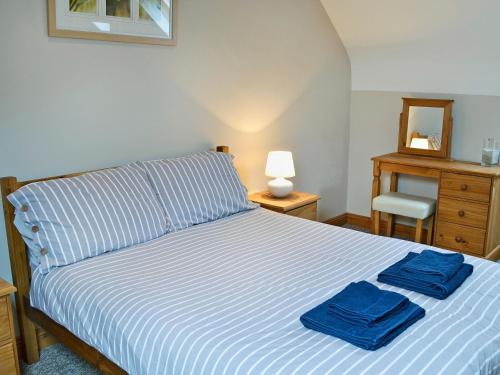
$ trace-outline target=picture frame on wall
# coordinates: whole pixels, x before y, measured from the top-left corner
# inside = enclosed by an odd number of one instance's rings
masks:
[[[177,0],[48,0],[48,34],[52,37],[62,37],[132,43],[172,46],[176,44],[175,32],[177,5]]]

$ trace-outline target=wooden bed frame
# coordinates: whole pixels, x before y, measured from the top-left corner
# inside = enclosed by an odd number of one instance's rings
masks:
[[[31,280],[31,273],[26,246],[20,234],[14,224],[14,208],[6,197],[13,192],[26,185],[35,182],[78,176],[88,172],[79,172],[70,174],[24,181],[19,181],[14,177],[6,177],[0,178],[0,186],[4,212],[6,230],[13,281],[17,288],[16,299],[17,316],[22,340],[24,360],[29,364],[39,361],[39,344],[37,334],[37,327],[40,327],[52,335],[60,342],[95,366],[105,374],[127,374],[124,370],[101,353],[81,340],[64,327],[54,321],[42,312],[30,306],[29,299]],[[226,146],[217,146],[215,151],[228,153],[230,148]]]

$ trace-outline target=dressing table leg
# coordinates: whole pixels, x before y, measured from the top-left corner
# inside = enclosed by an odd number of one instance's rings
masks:
[[[378,160],[374,160],[373,171],[372,195],[372,203],[374,198],[380,195],[380,172],[381,174],[380,167],[380,163]],[[374,211],[372,208],[371,217],[371,230],[373,234],[379,234],[380,226],[380,212]],[[376,227],[376,222],[378,221],[377,228]],[[378,215],[378,220],[376,219]]]
[[[434,223],[434,219],[435,215],[433,215],[429,217],[428,224],[427,239],[426,243],[429,245],[433,244],[432,243],[432,240]]]
[[[423,227],[423,220],[419,219],[417,219],[416,231],[415,236],[415,242],[417,243],[421,243]]]
[[[387,220],[386,235],[389,237],[391,237],[393,233],[393,221],[394,215],[392,214],[387,214]]]
[[[387,221],[386,234],[388,237],[392,237],[393,231],[394,215],[392,214],[387,214]],[[391,173],[390,186],[390,192],[397,192],[398,188],[398,180],[399,174],[394,172]]]
[[[378,235],[380,234],[380,211],[373,211],[374,213],[374,217],[373,234]]]
[[[399,175],[400,174],[392,172],[394,173],[391,173],[390,187],[390,191],[393,192],[397,192],[398,188],[398,179]]]

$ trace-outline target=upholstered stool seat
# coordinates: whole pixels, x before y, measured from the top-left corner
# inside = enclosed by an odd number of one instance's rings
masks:
[[[430,244],[432,237],[432,229],[434,221],[434,215],[436,207],[436,200],[429,198],[395,192],[388,192],[374,198],[372,202],[372,209],[374,212],[374,218],[375,222],[374,229],[375,234],[379,234],[380,222],[380,211],[389,214],[387,233],[388,237],[392,235],[392,215],[397,215],[417,219],[417,225],[415,239],[416,242],[420,242],[423,228],[423,221],[429,218],[429,226],[428,230],[427,243]]]
[[[436,200],[429,198],[406,194],[395,192],[389,192],[373,198],[373,209],[379,211],[412,218],[417,219],[426,219],[435,212]]]

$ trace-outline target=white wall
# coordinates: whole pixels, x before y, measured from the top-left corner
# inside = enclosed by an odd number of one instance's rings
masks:
[[[397,151],[399,120],[399,115],[402,109],[402,97],[417,97],[450,98],[454,99],[453,110],[452,158],[460,160],[480,161],[483,137],[494,136],[500,140],[500,96],[451,95],[423,94],[404,92],[352,91],[351,100],[351,113],[349,151],[349,174],[347,211],[352,213],[369,216],[371,204],[372,162],[370,158],[374,156]],[[437,186],[435,181],[412,177],[402,177],[399,190],[407,193],[433,197],[437,197]],[[388,181],[386,175],[384,179],[385,191],[388,191]]]
[[[295,0],[210,0],[179,0],[178,43],[176,47],[152,46],[48,38],[46,27],[46,0],[2,0],[0,5],[0,176],[13,175],[25,179],[117,165],[131,161],[178,155],[207,149],[218,144],[228,144],[236,156],[236,163],[247,186],[252,190],[265,188],[264,164],[267,152],[274,149],[288,149],[294,152],[297,176],[295,180],[297,188],[321,194],[320,217],[325,220],[346,210],[347,162],[350,86],[350,67],[346,52],[319,1]],[[0,233],[0,277],[11,279],[4,229]]]
[[[383,0],[372,1],[364,0],[321,0],[328,12],[348,52],[352,65],[352,90],[402,91],[483,95],[500,95],[500,23],[498,19],[500,12],[500,2],[496,0],[421,0],[417,1]]]

